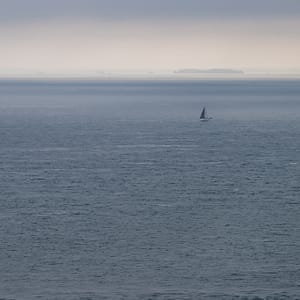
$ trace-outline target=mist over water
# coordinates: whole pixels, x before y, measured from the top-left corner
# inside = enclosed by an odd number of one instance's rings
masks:
[[[60,81],[0,80],[0,87],[0,238],[0,298],[7,299],[144,299],[298,299],[300,295],[299,181],[300,175],[300,82],[288,80],[150,81]],[[210,122],[199,123],[199,115],[204,105],[213,118]]]

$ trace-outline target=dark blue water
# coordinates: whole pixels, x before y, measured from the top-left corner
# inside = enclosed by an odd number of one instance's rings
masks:
[[[83,300],[114,299],[170,300],[207,299],[300,299],[300,90],[300,81],[44,81],[15,81],[1,80],[0,88],[0,299],[23,300],[49,299]],[[204,104],[214,119],[205,123],[199,123],[199,115]]]

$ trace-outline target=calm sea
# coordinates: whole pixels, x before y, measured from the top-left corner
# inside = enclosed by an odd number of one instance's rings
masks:
[[[0,299],[11,300],[122,300],[259,299],[300,299],[300,81],[261,80],[217,81],[96,81],[72,80],[68,81],[0,80]],[[203,105],[214,120],[203,123],[198,122]]]

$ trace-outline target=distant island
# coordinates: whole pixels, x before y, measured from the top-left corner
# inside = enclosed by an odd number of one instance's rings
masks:
[[[187,74],[213,74],[211,75],[218,74],[243,74],[245,73],[241,70],[231,69],[222,68],[204,69],[200,69],[188,68],[186,69],[180,69],[175,71],[174,73]]]

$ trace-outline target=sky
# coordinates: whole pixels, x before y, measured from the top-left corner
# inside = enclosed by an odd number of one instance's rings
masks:
[[[71,74],[89,72],[145,70],[154,71],[194,68],[204,69],[217,68],[224,68],[248,70],[258,70],[268,72],[300,72],[300,0],[117,0],[0,0],[0,74]]]

